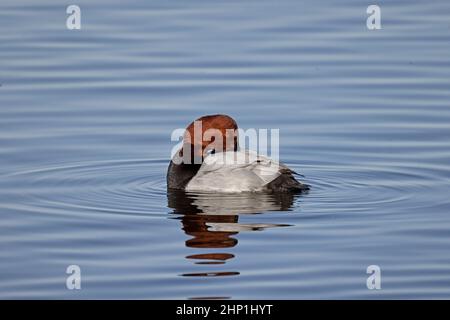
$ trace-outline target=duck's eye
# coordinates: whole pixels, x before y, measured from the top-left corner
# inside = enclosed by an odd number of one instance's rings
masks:
[[[210,149],[205,153],[208,155],[215,154],[215,149]]]

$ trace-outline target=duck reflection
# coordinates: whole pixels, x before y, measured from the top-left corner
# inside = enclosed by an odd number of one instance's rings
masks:
[[[176,191],[168,191],[168,206],[173,209],[173,212],[181,222],[183,231],[191,238],[186,241],[185,245],[190,248],[207,249],[222,249],[234,247],[239,243],[235,236],[240,232],[251,231],[259,231],[268,228],[290,226],[286,224],[260,223],[239,223],[239,216],[245,214],[259,214],[269,211],[289,211],[299,194],[270,194],[266,193],[232,194],[193,194],[178,190]],[[191,260],[200,265],[223,265],[229,260],[235,258],[233,254],[226,252],[212,252],[189,255],[186,259]],[[181,276],[198,277],[210,277],[239,275],[239,271],[214,271],[212,272],[186,273]]]

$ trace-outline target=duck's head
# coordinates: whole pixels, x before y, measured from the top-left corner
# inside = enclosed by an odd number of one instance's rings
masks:
[[[186,129],[183,138],[183,147],[179,155],[183,157],[185,163],[189,162],[190,163],[198,164],[202,163],[204,158],[210,153],[229,151],[238,151],[238,127],[236,121],[227,115],[216,114],[218,115],[209,115],[201,117],[192,122]]]

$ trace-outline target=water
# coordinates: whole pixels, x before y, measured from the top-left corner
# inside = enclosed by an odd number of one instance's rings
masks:
[[[82,31],[70,31],[65,28],[66,4],[49,1],[0,1],[0,298],[149,298],[153,299],[176,298],[288,299],[313,298],[450,298],[450,3],[446,1],[378,1],[382,11],[382,30],[370,31],[366,29],[367,3],[363,1],[168,1],[75,1],[82,9]],[[242,128],[280,128],[282,161],[303,174],[312,191],[302,196],[235,195],[223,196],[166,194],[165,173],[173,142],[169,141],[172,129],[184,127],[198,116],[221,112],[233,116]],[[66,290],[66,267],[72,264],[81,266],[82,290]],[[366,289],[366,267],[379,264],[382,272],[382,290]]]

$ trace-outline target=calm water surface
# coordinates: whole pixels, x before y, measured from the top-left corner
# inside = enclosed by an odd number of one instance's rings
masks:
[[[82,31],[66,30],[66,5],[56,1],[0,1],[0,298],[153,298],[230,298],[235,299],[298,298],[450,298],[450,1],[377,1],[382,10],[382,30],[366,30],[366,1],[143,1],[73,1],[82,8]],[[172,147],[170,133],[199,116],[218,112],[232,115],[243,128],[280,128],[282,161],[303,174],[312,191],[302,196],[166,194],[165,174]],[[66,290],[66,268],[73,263],[82,269],[82,290]],[[382,290],[366,289],[366,267],[373,264],[382,267]]]

